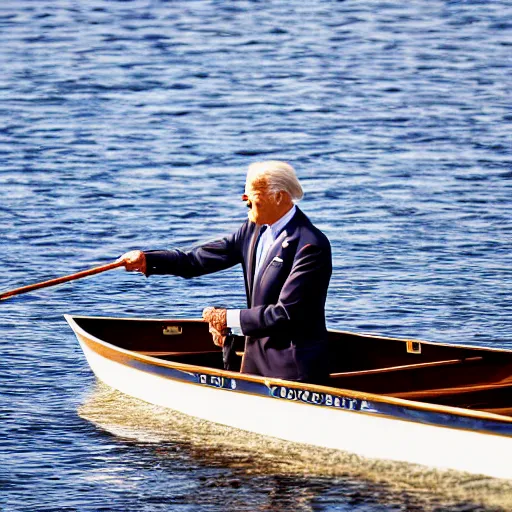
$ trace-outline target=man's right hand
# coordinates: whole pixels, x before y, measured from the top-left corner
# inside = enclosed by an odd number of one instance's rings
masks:
[[[127,271],[138,271],[144,273],[146,272],[146,260],[144,252],[137,250],[133,250],[135,251],[130,251],[122,255],[118,260],[123,262]]]

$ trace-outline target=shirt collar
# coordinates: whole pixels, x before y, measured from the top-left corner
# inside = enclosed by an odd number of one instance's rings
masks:
[[[270,226],[270,231],[274,240],[276,239],[279,234],[285,227],[289,222],[295,214],[297,209],[296,205],[293,205],[291,209],[284,215],[278,220]]]

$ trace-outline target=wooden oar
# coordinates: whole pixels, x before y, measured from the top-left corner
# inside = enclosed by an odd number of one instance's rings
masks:
[[[57,285],[62,283],[79,279],[100,273],[119,267],[124,266],[124,261],[116,261],[105,265],[92,268],[88,270],[42,282],[14,289],[0,294],[0,301],[13,296],[25,293],[38,289]]]

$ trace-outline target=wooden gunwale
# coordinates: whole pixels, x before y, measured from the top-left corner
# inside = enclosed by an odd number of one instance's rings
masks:
[[[499,348],[490,348],[485,346],[475,345],[469,345],[451,344],[418,339],[391,337],[380,335],[361,333],[357,333],[346,331],[329,329],[329,333],[337,334],[348,335],[365,339],[369,338],[379,340],[384,340],[395,341],[405,343],[409,342],[418,343],[424,345],[428,345],[466,349],[475,349],[485,351],[492,353],[499,352],[510,354],[512,350]],[[101,321],[106,320],[116,321],[139,322],[179,323],[192,324],[199,322],[205,322],[200,318],[191,318],[187,319],[175,318],[149,318],[127,317],[90,316],[84,315],[75,315],[65,314],[64,318],[78,319],[97,320]]]
[[[125,349],[100,339],[90,334],[77,324],[74,319],[103,320],[118,320],[140,322],[154,321],[162,323],[195,323],[202,320],[196,319],[165,319],[97,317],[72,315],[65,315],[66,319],[78,336],[90,349],[108,359],[122,363],[129,359],[144,362],[154,366],[164,367],[182,371],[189,374],[206,373],[214,376],[235,379],[262,384],[268,387],[275,386],[284,386],[291,389],[302,390],[374,402],[411,408],[423,411],[448,414],[454,416],[494,421],[502,423],[512,423],[512,418],[498,414],[476,410],[469,410],[456,407],[419,402],[391,396],[356,391],[348,389],[294,382],[280,379],[261,377],[208,367],[162,360],[156,357]],[[406,342],[412,340],[405,340],[397,338],[355,334],[357,336]],[[463,345],[441,344],[419,340],[413,340],[423,344],[438,345],[452,347],[469,348]],[[486,347],[475,347],[470,347],[493,352],[499,351],[509,353],[507,349],[490,349]],[[354,333],[343,331],[330,331],[336,333],[354,335]],[[302,402],[301,405],[315,405]],[[486,433],[491,436],[501,434]],[[191,385],[202,385],[190,382]],[[368,411],[364,414],[373,414]],[[377,414],[381,417],[386,414]]]

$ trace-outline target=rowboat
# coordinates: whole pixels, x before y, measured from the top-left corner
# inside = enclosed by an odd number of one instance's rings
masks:
[[[192,319],[142,319],[95,317],[65,315],[79,342],[91,368],[98,378],[111,387],[136,398],[206,420],[285,440],[354,453],[364,457],[400,461],[446,470],[454,470],[512,480],[512,350],[445,344],[329,330],[330,356],[330,381],[324,386],[260,377],[223,369],[222,349],[213,345],[206,322]],[[235,339],[236,360],[241,361],[244,343],[242,336]]]

